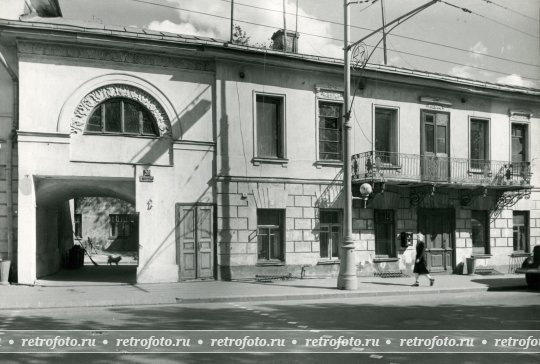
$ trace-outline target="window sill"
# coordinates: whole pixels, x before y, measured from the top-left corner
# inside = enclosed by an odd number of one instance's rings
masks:
[[[492,255],[490,254],[475,254],[471,255],[471,258],[474,259],[488,259],[492,257]]]
[[[526,252],[515,252],[510,255],[512,257],[527,257],[531,256],[531,254]]]
[[[383,258],[373,258],[373,263],[378,263],[391,262],[395,262],[399,261],[399,258],[391,257],[385,257]]]
[[[335,160],[317,160],[314,165],[318,168],[327,167],[343,167],[343,161]]]
[[[319,260],[317,263],[317,265],[335,265],[340,264],[340,260],[339,259],[335,259],[331,260],[330,259],[326,260]]]
[[[270,158],[258,157],[254,157],[252,160],[253,165],[257,166],[261,164],[280,164],[284,167],[289,164],[289,160],[284,158]]]
[[[256,266],[285,266],[285,262],[281,261],[260,261],[256,263]]]
[[[402,168],[402,166],[400,165],[388,163],[389,164],[379,164],[377,165],[378,169],[383,170],[395,170],[400,171]]]
[[[490,177],[491,177],[492,173],[493,172],[489,171],[487,173],[484,171],[485,170],[472,168],[467,171],[469,175],[486,175]]]

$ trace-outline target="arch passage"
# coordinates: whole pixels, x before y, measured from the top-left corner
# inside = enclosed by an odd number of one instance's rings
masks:
[[[75,109],[74,115],[71,121],[71,134],[83,134],[87,120],[96,106],[104,101],[108,99],[122,97],[136,101],[144,106],[151,113],[155,120],[161,136],[171,136],[171,130],[170,121],[162,106],[148,93],[138,88],[132,86],[121,84],[114,84],[101,87],[92,91],[84,97]]]

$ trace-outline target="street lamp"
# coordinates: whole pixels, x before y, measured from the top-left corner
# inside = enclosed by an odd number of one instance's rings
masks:
[[[440,0],[433,0],[399,17],[368,34],[361,39],[349,45],[349,15],[348,6],[355,3],[359,3],[359,1],[352,1],[344,0],[344,98],[343,121],[343,134],[342,138],[343,146],[342,150],[344,163],[343,168],[343,185],[345,202],[344,215],[344,237],[341,247],[340,268],[337,285],[337,289],[352,290],[357,289],[356,263],[354,250],[355,246],[352,236],[352,200],[351,159],[351,128],[350,115],[351,111],[350,98],[350,50],[361,43],[366,39],[391,26],[393,27],[385,32],[387,34],[401,23],[409,19],[423,10],[438,2]],[[369,56],[363,62],[363,68],[376,49],[377,44]]]

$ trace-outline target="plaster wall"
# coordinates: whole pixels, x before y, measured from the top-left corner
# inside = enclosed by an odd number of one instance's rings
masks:
[[[138,282],[170,282],[178,280],[178,267],[176,263],[174,204],[181,202],[213,201],[212,178],[213,162],[212,73],[147,66],[77,60],[63,57],[37,57],[21,54],[21,105],[19,145],[22,169],[18,172],[23,181],[20,188],[20,215],[24,217],[18,231],[21,251],[25,253],[19,259],[19,266],[27,266],[19,271],[19,282],[33,283],[38,267],[41,275],[44,264],[35,265],[36,249],[50,250],[44,239],[36,239],[36,228],[41,230],[44,220],[35,207],[49,209],[61,202],[75,197],[96,195],[117,197],[135,202],[135,210],[139,212],[140,244],[138,275]],[[82,98],[98,86],[123,82],[141,88],[161,102],[171,123],[172,138],[162,137],[158,139],[70,134],[71,115]],[[53,194],[40,192],[39,183],[44,178],[58,178],[58,188]],[[113,188],[100,186],[100,179],[111,178],[125,181]],[[143,168],[151,171],[153,182],[140,182],[139,177],[143,175]],[[96,180],[95,187],[87,183],[81,188],[76,187],[82,180]],[[51,256],[43,255],[52,267],[57,265]],[[121,187],[129,180],[133,181],[134,189]]]

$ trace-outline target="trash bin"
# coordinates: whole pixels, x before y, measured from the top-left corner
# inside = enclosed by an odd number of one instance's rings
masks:
[[[475,259],[471,257],[472,258],[466,258],[466,262],[467,272],[468,275],[474,274],[475,268]]]
[[[5,285],[9,284],[9,276],[11,260],[0,260],[0,283],[1,285]]]

